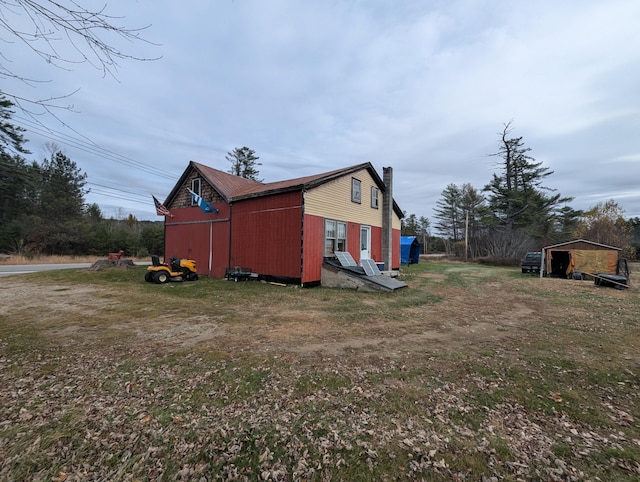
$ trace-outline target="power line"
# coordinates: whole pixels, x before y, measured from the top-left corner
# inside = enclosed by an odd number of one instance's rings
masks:
[[[131,158],[101,147],[86,137],[75,137],[43,125],[38,122],[18,115],[13,122],[26,130],[47,139],[72,147],[76,149],[125,166],[142,171],[155,176],[174,181],[175,177],[162,170]],[[141,193],[97,182],[87,181],[87,185],[92,186],[87,194],[91,194],[116,200],[128,201],[145,207],[144,211],[153,212],[153,207],[146,194]],[[11,166],[14,170],[19,171],[18,166]],[[106,182],[105,180],[98,178],[97,181]]]
[[[120,199],[134,202],[139,203],[140,201],[129,197],[111,193],[99,190],[91,190],[91,193],[115,199]]]
[[[32,132],[50,140],[64,144],[77,149],[112,161],[128,167],[132,167],[156,176],[173,180],[176,178],[162,170],[136,160],[101,147],[94,143],[75,137],[69,135],[42,125],[21,116],[15,116],[17,120],[16,124],[28,131]]]
[[[95,186],[101,188],[109,189],[110,190],[132,195],[141,199],[146,199],[149,197],[145,194],[142,194],[138,191],[133,191],[107,185],[97,183],[88,181],[87,184]]]
[[[132,196],[125,193],[120,193],[113,190],[107,190],[91,188],[89,194],[95,194],[109,198],[120,199],[137,203],[141,204],[146,203],[151,205],[151,197],[141,196],[143,195],[136,196]]]

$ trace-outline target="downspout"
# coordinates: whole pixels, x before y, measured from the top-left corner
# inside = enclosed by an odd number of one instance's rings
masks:
[[[229,202],[229,239],[228,256],[228,260],[227,267],[231,267],[232,266],[231,262],[232,258],[232,218],[233,220],[232,211],[232,202]]]
[[[302,193],[302,197],[301,220],[300,246],[300,286],[304,287],[303,279],[305,266],[304,263],[304,256],[305,248],[304,250],[305,238],[304,234],[305,228],[304,224],[305,212],[306,190],[303,188]]]
[[[385,186],[385,190],[383,198],[382,213],[382,260],[384,264],[384,269],[388,271],[392,271],[393,237],[393,223],[392,219],[393,205],[393,172],[391,167],[383,167],[383,182]]]
[[[163,227],[165,229],[163,230],[164,244],[163,242],[164,247],[163,254],[164,261],[165,263],[167,259],[166,255],[167,249],[167,238],[166,234],[167,228],[166,215],[165,215]]]

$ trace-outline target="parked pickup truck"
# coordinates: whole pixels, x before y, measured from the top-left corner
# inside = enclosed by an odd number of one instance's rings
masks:
[[[522,273],[526,273],[535,272],[539,273],[541,268],[541,252],[528,252],[521,261],[521,265]]]

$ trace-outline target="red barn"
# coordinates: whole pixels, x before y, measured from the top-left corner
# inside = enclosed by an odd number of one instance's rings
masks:
[[[392,198],[392,171],[385,167],[383,181],[369,162],[312,176],[271,183],[262,183],[242,178],[192,161],[188,166],[163,204],[172,212],[172,217],[165,217],[165,255],[195,259],[200,273],[215,277],[224,277],[228,267],[245,267],[262,276],[283,279],[303,285],[311,285],[320,283],[323,258],[333,256],[334,251],[349,251],[355,260],[366,258],[384,262],[387,270],[400,267],[400,219],[404,215]],[[195,202],[189,189],[208,202],[218,212],[204,212]]]

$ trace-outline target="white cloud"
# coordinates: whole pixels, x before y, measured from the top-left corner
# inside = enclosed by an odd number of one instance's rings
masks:
[[[177,2],[143,0],[110,2],[109,12],[126,16],[123,23],[135,26],[153,24],[144,35],[159,46],[121,44],[150,57],[163,56],[156,62],[122,62],[117,82],[81,65],[72,72],[53,71],[32,59],[21,66],[55,82],[39,86],[37,92],[50,95],[83,87],[72,99],[80,114],[60,113],[64,121],[102,146],[143,163],[159,167],[177,179],[191,159],[226,170],[225,152],[247,144],[260,156],[262,177],[269,181],[310,174],[370,160],[378,168],[393,166],[397,201],[406,212],[428,216],[446,184],[468,182],[480,189],[490,180],[495,160],[486,156],[498,149],[498,134],[505,123],[513,120],[514,135],[522,136],[534,155],[557,172],[548,181],[565,195],[575,196],[576,208],[585,208],[596,199],[618,197],[630,215],[640,215],[640,194],[625,182],[640,177],[636,136],[639,120],[640,46],[635,40],[640,4],[634,0],[521,2],[476,0],[389,3],[385,1],[315,2],[236,0]],[[174,186],[170,180],[119,167],[117,182],[147,193],[150,185],[161,198]],[[96,180],[108,180],[110,163],[79,151],[70,156]],[[152,203],[140,208],[141,216],[155,219]],[[139,209],[135,202],[115,201],[127,210]],[[614,166],[625,172],[622,180]]]

